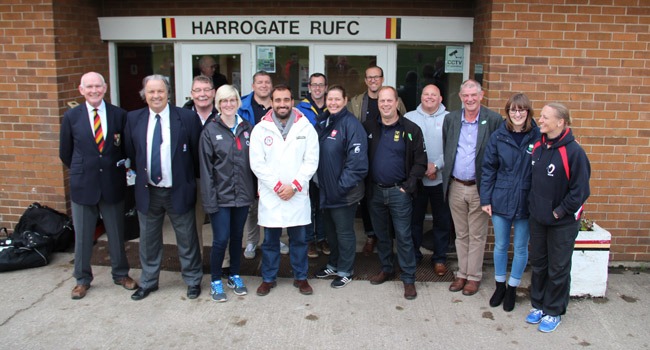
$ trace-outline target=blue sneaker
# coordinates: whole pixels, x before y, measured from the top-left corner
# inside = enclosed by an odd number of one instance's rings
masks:
[[[211,284],[211,292],[212,298],[214,301],[223,302],[227,301],[227,297],[225,293],[224,294],[223,286],[222,282],[220,280],[218,281],[212,281]]]
[[[549,333],[554,331],[559,325],[561,322],[561,316],[556,316],[546,315],[542,318],[541,322],[538,327],[538,330],[545,333]]]
[[[247,293],[247,289],[239,275],[234,275],[229,277],[227,284],[229,288],[233,289],[235,294],[240,296],[248,294]]]
[[[526,318],[526,322],[530,324],[539,324],[544,316],[543,311],[538,309],[532,308],[534,309],[531,309],[527,317]]]

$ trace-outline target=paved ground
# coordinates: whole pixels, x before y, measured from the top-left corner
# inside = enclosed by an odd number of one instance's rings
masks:
[[[239,298],[228,291],[229,302],[223,303],[212,302],[208,292],[209,276],[204,277],[202,295],[196,300],[188,300],[185,295],[186,289],[178,272],[162,272],[159,290],[142,301],[135,302],[130,299],[131,292],[113,284],[108,267],[94,266],[95,279],[85,299],[75,301],[70,299],[70,292],[75,283],[72,274],[72,253],[57,253],[50,265],[42,268],[4,273],[0,277],[0,348],[25,349],[212,349],[221,347],[247,349],[364,349],[379,348],[422,349],[553,349],[576,348],[601,349],[642,349],[650,347],[648,324],[650,320],[650,273],[646,270],[611,269],[606,298],[572,300],[562,324],[555,333],[545,335],[523,321],[530,306],[526,288],[529,284],[529,271],[525,275],[514,312],[506,313],[500,308],[492,308],[487,304],[494,286],[492,266],[486,264],[484,282],[478,294],[468,297],[447,291],[448,283],[417,282],[418,298],[412,301],[404,300],[401,281],[375,286],[366,281],[354,281],[343,289],[329,288],[329,280],[311,280],[315,293],[310,296],[301,296],[288,279],[280,279],[277,287],[268,296],[260,297],[253,292],[261,281],[259,277],[244,277],[251,294]],[[141,271],[133,270],[131,275],[137,279]]]
[[[274,349],[319,349],[332,348],[355,349],[383,348],[484,349],[546,348],[641,349],[649,347],[650,273],[616,269],[609,276],[607,298],[573,300],[561,326],[552,334],[543,334],[523,321],[530,304],[524,289],[520,290],[516,309],[510,313],[488,306],[493,280],[489,276],[477,295],[469,297],[447,291],[448,283],[417,283],[419,297],[413,301],[404,300],[400,281],[374,286],[366,281],[355,281],[341,290],[330,289],[329,281],[311,280],[315,293],[311,296],[300,295],[288,279],[281,279],[278,286],[266,298],[250,294],[241,298],[228,293],[230,300],[225,303],[212,302],[207,291],[209,276],[204,277],[204,293],[196,300],[186,300],[184,285],[178,273],[162,272],[160,289],[141,302],[130,301],[130,292],[112,284],[108,267],[93,267],[96,277],[86,298],[74,302],[69,296],[75,280],[71,277],[72,253],[58,253],[51,265],[36,269],[4,273],[0,287],[0,334],[3,344],[15,349],[181,348],[186,349],[228,347]],[[259,277],[245,277],[251,293],[261,281]],[[491,268],[486,267],[486,275],[491,276]],[[133,271],[134,278],[139,276],[139,271]]]

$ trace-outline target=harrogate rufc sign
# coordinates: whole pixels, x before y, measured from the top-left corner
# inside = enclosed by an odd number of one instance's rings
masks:
[[[340,40],[363,41],[387,41],[450,42],[473,42],[473,18],[447,17],[390,17],[368,16],[339,16],[332,20],[325,20],[316,16],[279,16],[275,17],[261,16],[239,16],[219,17],[180,16],[176,17],[99,17],[101,40],[115,41],[168,40],[182,41],[221,40]]]
[[[247,20],[240,21],[232,20],[218,20],[214,21],[192,21],[192,35],[238,35],[242,34],[247,35],[251,34],[264,35],[301,35],[301,30],[300,21],[296,20],[259,20],[255,21]],[[337,35],[342,34],[354,36],[359,34],[359,22],[354,20],[348,21],[319,21],[313,20],[308,23],[309,35]]]

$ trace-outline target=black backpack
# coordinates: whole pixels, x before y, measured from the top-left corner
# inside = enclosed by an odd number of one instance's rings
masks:
[[[71,218],[67,215],[59,212],[56,210],[35,202],[28,207],[19,220],[15,227],[11,238],[15,241],[23,239],[22,234],[27,231],[31,231],[50,238],[52,246],[52,251],[59,252],[68,250],[74,241],[74,232]]]

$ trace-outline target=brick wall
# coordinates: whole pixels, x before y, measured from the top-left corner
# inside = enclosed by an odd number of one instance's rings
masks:
[[[263,0],[241,1],[211,1],[207,0],[187,1],[149,1],[103,0],[103,16],[158,16],[227,15],[240,16],[245,15],[256,16],[279,15],[318,15],[381,16],[385,15],[398,16],[448,16],[471,17],[473,13],[473,6],[474,0],[465,0],[461,1],[449,0],[390,1],[343,1],[339,0],[325,1],[314,1],[310,0],[296,1],[273,1]]]
[[[485,65],[484,83],[490,107],[501,112],[511,93],[524,92],[531,98],[537,115],[546,102],[558,101],[567,105],[571,111],[573,131],[590,158],[592,168],[591,195],[585,207],[586,217],[593,220],[612,233],[611,261],[650,261],[650,187],[648,183],[650,166],[650,96],[646,87],[650,84],[650,5],[646,0],[614,0],[591,2],[590,6],[574,1],[506,1],[494,0],[488,5],[482,5],[487,23],[477,22],[475,32],[484,27],[490,28],[483,48],[475,50],[479,57]]]
[[[67,211],[66,171],[58,157],[59,130],[62,114],[67,108],[65,103],[72,100],[81,101],[77,88],[81,74],[91,68],[107,75],[108,69],[106,44],[101,42],[96,18],[99,14],[94,1],[67,1],[62,5],[49,0],[4,0],[0,6],[0,167],[0,226],[13,227],[27,206],[36,201],[62,211]]]

